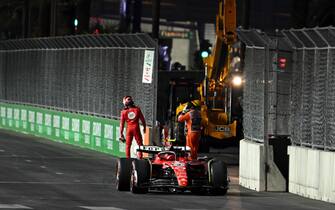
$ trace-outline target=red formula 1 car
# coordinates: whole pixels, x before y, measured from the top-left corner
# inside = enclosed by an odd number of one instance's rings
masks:
[[[188,148],[181,146],[164,147],[152,146],[140,146],[137,151],[149,154],[149,158],[143,159],[134,159],[120,158],[117,165],[116,186],[119,191],[127,191],[129,190],[134,193],[146,193],[150,190],[161,190],[173,192],[182,192],[188,190],[194,193],[200,194],[207,193],[225,195],[228,189],[229,182],[227,174],[227,167],[222,161],[209,158],[198,158],[198,160],[189,160],[190,152]]]

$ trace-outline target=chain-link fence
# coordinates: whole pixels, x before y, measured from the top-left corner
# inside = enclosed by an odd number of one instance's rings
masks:
[[[239,39],[246,45],[244,63],[244,76],[243,105],[243,125],[245,138],[253,141],[264,142],[264,135],[275,136],[288,136],[289,106],[289,88],[291,75],[290,68],[291,63],[289,47],[282,37],[278,36],[271,38],[265,34],[255,30],[238,30]],[[286,59],[285,68],[278,68],[278,59]]]
[[[255,30],[238,30],[239,39],[246,45],[244,64],[244,71],[245,81],[243,99],[244,134],[246,139],[263,142],[265,130],[269,136],[290,136],[292,144],[324,149],[335,149],[335,53],[335,27],[285,30],[270,37]]]
[[[291,112],[290,129],[292,142],[297,145],[310,146],[314,148],[331,149],[335,149],[335,58],[335,27],[328,27],[326,28],[320,28],[297,30],[284,30],[283,33],[291,43],[294,49],[294,59],[292,84],[291,107]]]
[[[29,104],[66,111],[78,112],[106,117],[118,118],[122,105],[122,98],[126,95],[132,95],[136,104],[141,107],[149,125],[152,125],[156,118],[157,60],[157,47],[155,41],[145,34],[139,34],[125,35],[119,34],[117,35],[89,35],[47,38],[28,39],[4,41],[0,43],[0,64],[1,72],[0,76],[1,88],[0,96],[2,100],[17,103]],[[152,70],[152,81],[147,83],[141,82],[144,70]]]
[[[5,54],[0,52],[0,97],[2,100],[5,96],[5,80],[6,82],[4,73],[5,65]]]
[[[265,60],[265,46],[266,44],[262,37],[256,32],[252,31],[239,31],[238,34],[239,38],[246,46],[245,52],[244,69],[244,80],[245,80],[243,92],[243,121],[244,137],[249,140],[262,141],[264,134],[264,85],[263,81],[265,68],[266,65]]]

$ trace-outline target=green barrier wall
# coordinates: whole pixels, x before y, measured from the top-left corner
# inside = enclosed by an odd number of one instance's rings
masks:
[[[0,103],[0,127],[6,129],[12,130],[23,133],[26,133],[42,137],[55,141],[65,143],[90,149],[120,157],[125,157],[125,144],[119,141],[119,121],[103,118],[66,112],[62,112],[30,106],[4,103]]]

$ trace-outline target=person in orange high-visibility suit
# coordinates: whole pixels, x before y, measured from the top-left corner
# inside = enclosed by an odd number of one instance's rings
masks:
[[[191,158],[192,160],[196,160],[198,155],[199,142],[201,137],[201,114],[199,110],[197,110],[194,104],[190,102],[185,108],[181,114],[178,118],[178,122],[186,122],[187,131],[186,142],[186,146],[189,146],[191,151]]]
[[[142,136],[140,130],[139,120],[140,120],[143,126],[143,131],[145,134],[146,130],[146,123],[143,115],[140,108],[134,105],[134,104],[133,100],[131,96],[125,96],[123,99],[124,108],[121,112],[120,129],[120,141],[124,142],[125,140],[126,146],[126,158],[130,158],[130,151],[133,138],[134,136],[136,141],[139,146],[143,145],[143,141]],[[126,139],[123,134],[124,126],[125,122],[127,123],[126,135]],[[137,154],[138,158],[142,159],[142,153],[140,152]]]

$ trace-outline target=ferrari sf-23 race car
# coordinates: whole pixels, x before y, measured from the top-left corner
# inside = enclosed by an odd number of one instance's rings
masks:
[[[197,194],[204,194],[206,193],[224,195],[227,191],[229,186],[229,179],[227,173],[227,168],[223,161],[205,157],[198,158],[197,160],[190,160],[190,151],[188,147],[182,146],[161,147],[157,146],[140,146],[137,150],[139,152],[148,153],[149,158],[141,159],[132,159],[122,158],[118,159],[116,177],[116,188],[120,191],[127,191],[129,190],[134,193],[146,193],[150,190],[161,190],[171,192],[179,192],[190,191]]]

